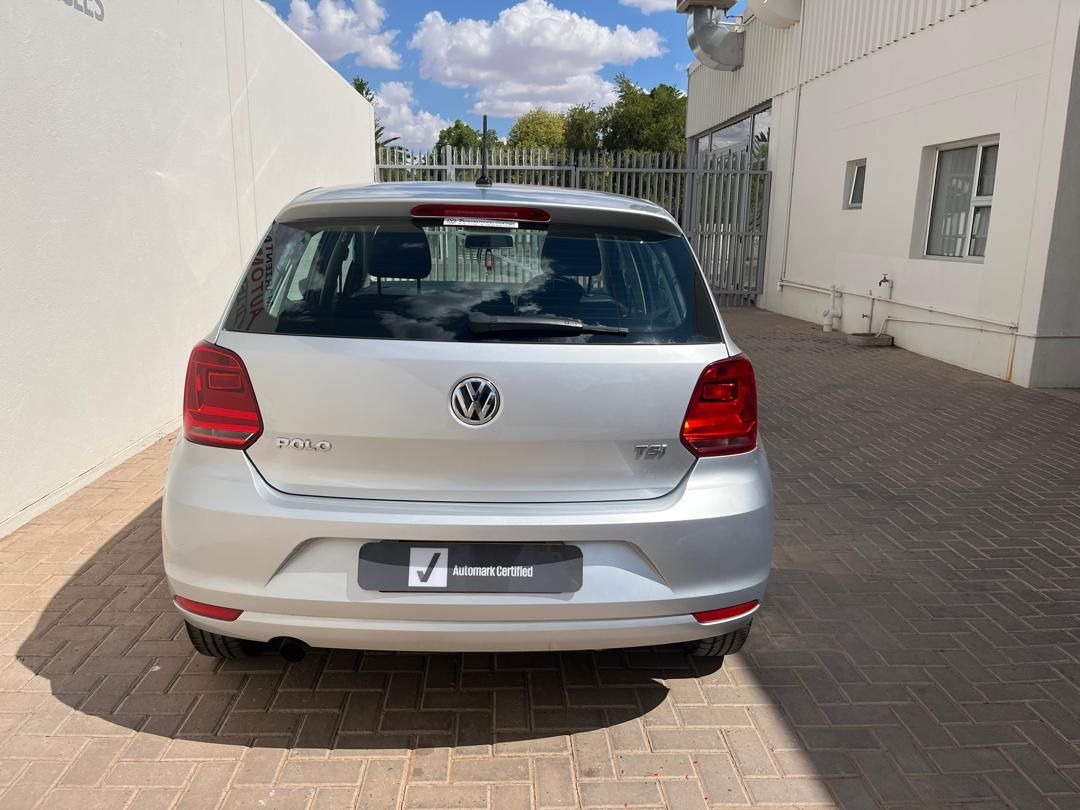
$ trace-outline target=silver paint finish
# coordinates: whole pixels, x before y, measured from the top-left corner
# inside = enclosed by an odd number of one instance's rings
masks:
[[[315,646],[407,650],[583,649],[677,642],[716,635],[745,624],[748,618],[702,626],[690,614],[763,598],[769,571],[773,534],[772,488],[764,449],[724,458],[695,459],[678,440],[680,423],[700,371],[710,362],[739,353],[729,334],[715,344],[657,345],[460,343],[322,338],[228,332],[219,327],[210,338],[240,354],[251,375],[265,423],[264,434],[247,452],[176,442],[162,507],[164,567],[171,590],[194,600],[244,610],[239,620],[227,623],[185,615],[194,625],[255,641],[292,636]],[[384,593],[365,591],[358,584],[359,549],[364,543],[384,541],[570,543],[582,549],[583,588],[568,594]],[[499,186],[484,191],[468,185],[420,183],[317,190],[300,195],[279,218],[407,214],[417,202],[477,202],[541,206],[580,223],[646,225],[680,232],[665,210],[645,201],[587,192]],[[451,412],[450,391],[467,376],[494,381],[505,398],[491,422],[469,429]],[[334,452],[298,452],[277,446],[276,437],[326,442]]]
[[[703,459],[672,493],[650,500],[598,503],[469,503],[397,502],[286,495],[269,487],[243,453],[179,441],[170,466],[163,509],[164,565],[172,591],[199,601],[243,609],[250,615],[228,624],[187,617],[202,627],[260,641],[286,635],[329,647],[412,650],[577,649],[683,641],[717,634],[716,625],[698,626],[690,613],[763,598],[769,572],[773,526],[771,489],[765,452],[759,450],[722,459]],[[364,591],[357,583],[358,552],[362,543],[384,540],[443,542],[569,542],[581,548],[584,560],[583,589],[571,595],[505,594],[383,593]]]

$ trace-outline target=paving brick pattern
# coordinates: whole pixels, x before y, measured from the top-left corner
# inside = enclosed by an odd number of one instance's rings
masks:
[[[20,808],[514,808],[771,806],[1080,808],[1080,403],[1023,390],[898,350],[852,349],[806,324],[758,312],[734,312],[728,320],[760,371],[764,426],[777,485],[778,545],[769,599],[745,652],[719,668],[669,650],[490,656],[317,653],[290,667],[274,657],[221,665],[192,654],[163,584],[159,552],[159,502],[170,439],[159,443],[0,542],[0,808]]]

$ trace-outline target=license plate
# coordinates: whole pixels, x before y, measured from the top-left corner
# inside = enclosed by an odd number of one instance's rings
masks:
[[[367,543],[359,551],[358,583],[365,590],[390,592],[537,593],[567,593],[581,590],[583,569],[582,554],[579,548],[563,544],[453,543],[440,545],[388,541]]]

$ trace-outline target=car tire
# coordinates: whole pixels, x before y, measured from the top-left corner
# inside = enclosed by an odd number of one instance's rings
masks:
[[[200,655],[221,659],[234,659],[246,657],[249,653],[247,643],[240,639],[229,637],[206,631],[194,626],[190,622],[185,622],[188,636],[193,647]]]
[[[751,627],[747,626],[723,635],[699,640],[688,645],[688,652],[696,657],[722,658],[727,655],[736,653],[742,648],[750,633]]]

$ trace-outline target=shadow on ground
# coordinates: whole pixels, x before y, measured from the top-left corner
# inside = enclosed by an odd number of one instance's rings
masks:
[[[664,679],[709,677],[719,669],[717,661],[691,658],[676,650],[496,654],[408,654],[313,650],[298,664],[288,664],[276,653],[225,663],[194,654],[164,582],[160,559],[159,500],[106,543],[50,601],[31,636],[19,648],[18,661],[48,682],[53,693],[83,716],[89,728],[102,729],[108,724],[161,736],[251,746],[376,750],[504,744],[526,751],[543,751],[546,738],[632,723],[657,709],[669,695]]]
[[[21,663],[70,708],[59,733],[107,734],[135,729],[197,753],[201,742],[300,749],[415,749],[408,780],[425,779],[421,750],[457,745],[457,753],[573,753],[579,791],[593,779],[659,778],[655,794],[678,806],[665,775],[616,772],[624,752],[679,752],[709,802],[796,804],[835,803],[845,807],[1079,807],[1080,787],[1080,405],[1018,388],[897,350],[856,350],[799,322],[749,311],[728,319],[760,372],[764,428],[776,480],[778,541],[769,597],[746,650],[719,669],[677,653],[650,651],[517,655],[416,655],[317,653],[289,667],[276,657],[222,664],[193,655],[162,579],[156,504],[115,535],[50,600],[17,654]]]

